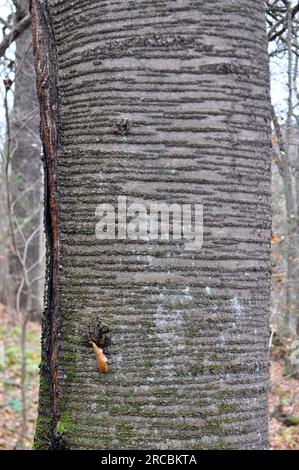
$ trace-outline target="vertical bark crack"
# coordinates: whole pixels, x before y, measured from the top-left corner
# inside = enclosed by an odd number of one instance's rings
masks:
[[[58,105],[59,101],[57,87],[57,56],[55,42],[47,0],[31,0],[30,7],[32,18],[32,26],[33,46],[35,62],[37,92],[40,105],[41,135],[43,146],[43,154],[45,189],[45,214],[44,219],[47,242],[47,262],[46,283],[42,346],[43,351],[42,360],[41,375],[47,382],[50,389],[50,408],[49,412],[52,417],[51,429],[52,437],[52,448],[54,443],[55,431],[59,416],[57,407],[59,392],[59,383],[57,367],[59,308],[58,310],[59,287],[59,238],[58,215],[57,180],[57,163],[59,144],[59,114]]]

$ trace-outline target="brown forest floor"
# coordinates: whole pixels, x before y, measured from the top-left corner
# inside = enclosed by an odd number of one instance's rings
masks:
[[[4,364],[0,357],[0,449],[16,449],[21,428],[22,418],[21,390],[20,386],[21,380],[21,349],[20,344],[21,322],[20,316],[14,311],[9,313],[4,305],[0,303],[0,356],[2,356],[4,351]],[[29,321],[27,329],[27,398],[27,421],[28,431],[25,444],[26,448],[31,448],[37,413],[38,389],[38,380],[40,356],[40,325]]]
[[[4,342],[5,348],[4,366],[0,363],[0,450],[17,449],[18,437],[21,427],[20,372],[21,357],[19,344],[20,332],[20,318],[15,312],[11,322],[9,322],[6,308],[0,303],[0,347]],[[283,376],[283,361],[279,357],[271,360],[271,377],[272,389],[270,395],[270,448],[277,450],[299,450],[299,425],[286,427],[284,416],[290,415],[299,417],[299,380]],[[27,339],[27,369],[28,431],[26,441],[26,448],[31,449],[34,432],[37,410],[38,384],[38,367],[40,359],[40,326],[29,321]]]
[[[282,359],[272,360],[271,361],[271,390],[269,398],[270,426],[270,443],[271,449],[278,450],[299,450],[299,424],[290,426],[286,425],[288,421],[287,416],[292,416],[298,418],[299,423],[299,380],[293,377],[283,376],[284,364]]]

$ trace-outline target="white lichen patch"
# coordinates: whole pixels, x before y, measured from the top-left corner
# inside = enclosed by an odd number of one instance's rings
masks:
[[[211,288],[208,286],[206,286],[204,290],[206,296],[210,296],[211,294]]]
[[[234,296],[231,300],[230,298],[230,304],[232,309],[235,315],[236,314],[238,316],[242,314],[244,310],[238,299]]]

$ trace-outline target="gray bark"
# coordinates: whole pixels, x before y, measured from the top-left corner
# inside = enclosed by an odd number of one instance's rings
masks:
[[[46,209],[49,254],[48,267],[48,299],[43,326],[43,355],[38,426],[35,441],[35,448],[139,449],[261,449],[267,447],[268,330],[270,271],[269,265],[271,220],[270,199],[270,120],[267,42],[262,1],[250,0],[242,3],[235,1],[152,0],[126,1],[32,0],[34,44],[43,138],[46,156],[46,185],[49,192]],[[204,242],[201,251],[185,251],[182,242],[106,241],[101,243],[95,239],[95,208],[101,202],[115,202],[118,195],[145,200],[164,200],[168,203],[200,202],[204,203]],[[112,339],[108,349],[109,373],[100,374],[88,339],[89,326],[97,316],[110,330]]]

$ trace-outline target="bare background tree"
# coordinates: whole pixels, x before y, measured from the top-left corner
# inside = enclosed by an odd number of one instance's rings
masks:
[[[1,252],[5,254],[1,263],[1,302],[7,305],[12,324],[14,323],[14,311],[21,313],[21,332],[20,336],[22,357],[21,365],[22,426],[18,446],[23,447],[27,425],[26,382],[26,329],[29,318],[41,322],[43,265],[44,250],[42,219],[42,189],[41,148],[39,133],[39,119],[35,83],[29,10],[27,1],[13,1],[11,13],[6,19],[2,19],[3,29],[3,37],[0,47],[1,56],[4,121],[5,130],[1,162],[1,176],[4,190],[2,193],[1,210],[2,227]],[[15,50],[11,51],[12,41]]]
[[[273,208],[274,214],[273,227],[274,231],[273,268],[272,325],[273,338],[282,343],[286,349],[286,364],[289,372],[297,373],[297,365],[291,364],[289,359],[293,342],[298,336],[299,332],[299,151],[299,110],[298,77],[299,47],[298,41],[299,13],[299,3],[294,1],[276,0],[267,3],[267,16],[270,59],[274,67],[283,64],[286,70],[285,91],[285,106],[272,105],[273,137],[273,162],[275,166],[273,170]]]

